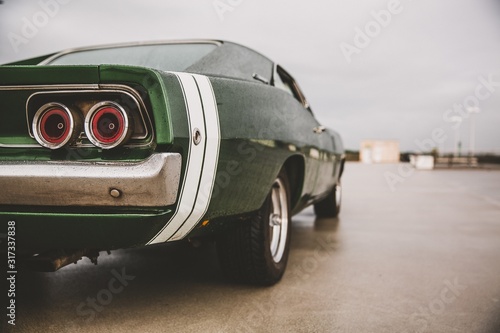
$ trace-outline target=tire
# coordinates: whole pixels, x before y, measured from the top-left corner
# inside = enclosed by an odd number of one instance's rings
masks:
[[[262,207],[248,219],[235,222],[235,227],[220,236],[216,243],[220,264],[225,274],[233,281],[268,286],[277,283],[282,277],[286,268],[290,245],[291,223],[290,200],[290,187],[286,172],[282,170],[274,182],[271,190]]]
[[[342,189],[340,182],[334,186],[330,193],[325,198],[318,202],[314,204],[314,210],[317,217],[324,218],[334,218],[338,217],[341,209],[341,205]]]

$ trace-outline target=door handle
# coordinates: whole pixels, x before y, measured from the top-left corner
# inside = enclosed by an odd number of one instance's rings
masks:
[[[318,126],[313,128],[313,132],[317,134],[321,134],[321,133],[325,132],[326,128],[327,127],[320,125],[322,126]]]

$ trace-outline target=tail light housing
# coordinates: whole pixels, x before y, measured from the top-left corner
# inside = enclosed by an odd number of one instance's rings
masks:
[[[94,105],[87,114],[85,120],[85,131],[88,138],[94,145],[103,149],[111,149],[119,146],[125,143],[132,135],[132,120],[124,108],[117,103],[110,101],[104,101]]]
[[[64,147],[74,149],[84,149],[74,157],[83,158],[92,158],[97,155],[89,153],[96,147],[105,150],[121,147],[150,147],[155,137],[150,115],[148,101],[144,101],[141,94],[147,95],[141,88],[140,92],[130,87],[123,85],[100,85],[98,90],[93,85],[86,88],[80,85],[77,89],[72,86],[61,85],[35,92],[30,95],[26,102],[26,117],[30,136],[38,142],[41,146],[53,149]],[[56,159],[61,155],[53,155]]]
[[[80,116],[61,103],[47,103],[38,109],[33,119],[32,128],[35,139],[43,146],[52,149],[59,149],[74,142],[81,132],[82,126],[81,127],[82,122]]]

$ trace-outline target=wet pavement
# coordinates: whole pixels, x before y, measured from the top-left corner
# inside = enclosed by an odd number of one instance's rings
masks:
[[[343,205],[340,219],[316,220],[310,208],[294,218],[291,250],[288,268],[283,280],[275,287],[261,288],[228,283],[220,273],[212,243],[196,248],[182,244],[118,251],[100,256],[98,267],[86,260],[53,273],[19,272],[16,290],[17,317],[15,327],[6,327],[11,332],[283,332],[500,332],[500,170],[451,170],[413,171],[405,165],[365,165],[348,162],[343,182]]]

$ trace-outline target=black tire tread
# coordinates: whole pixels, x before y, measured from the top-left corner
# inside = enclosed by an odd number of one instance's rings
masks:
[[[340,205],[337,208],[335,194],[336,196],[336,186],[334,186],[330,193],[326,197],[320,201],[314,204],[314,210],[317,217],[324,218],[334,218],[338,216],[340,212]]]
[[[259,285],[272,285],[280,280],[284,272],[284,267],[278,272],[270,266],[269,260],[272,261],[266,248],[267,244],[265,239],[267,222],[262,221],[263,217],[269,215],[270,205],[270,193],[262,207],[254,214],[249,218],[239,221],[235,221],[236,225],[219,237],[216,243],[220,264],[226,276],[234,281]],[[288,248],[282,260],[285,267],[288,253]],[[289,197],[289,186],[285,175],[285,181]],[[280,174],[283,180],[283,173]]]

